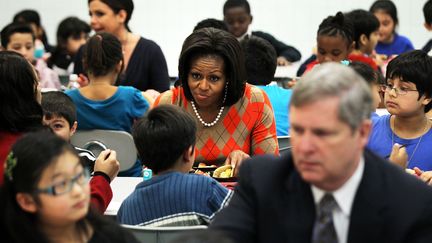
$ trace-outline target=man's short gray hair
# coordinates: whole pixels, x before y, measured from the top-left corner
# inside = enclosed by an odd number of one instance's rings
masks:
[[[340,97],[339,110],[339,119],[343,122],[347,123],[354,131],[364,120],[369,119],[371,114],[373,105],[371,92],[370,88],[363,79],[350,68],[338,63],[326,63],[316,67],[308,73],[295,85],[292,96],[290,106],[299,107],[328,98]]]

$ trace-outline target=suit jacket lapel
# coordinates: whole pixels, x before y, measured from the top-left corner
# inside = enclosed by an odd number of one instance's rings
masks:
[[[285,183],[286,193],[284,200],[286,203],[286,210],[290,210],[284,215],[289,215],[288,228],[286,229],[291,231],[288,236],[289,242],[309,242],[311,238],[315,216],[315,206],[311,190],[310,185],[304,182],[301,177],[292,164],[291,163],[290,173]],[[289,162],[292,163],[292,158],[291,156]]]
[[[348,234],[348,243],[359,242],[376,242],[377,239],[380,239],[382,228],[385,222],[382,214],[386,206],[386,198],[382,197],[382,192],[386,190],[386,187],[384,183],[383,176],[377,163],[382,163],[382,161],[374,161],[368,151],[365,151],[365,166],[363,175],[359,187],[355,196],[351,212],[349,229]]]

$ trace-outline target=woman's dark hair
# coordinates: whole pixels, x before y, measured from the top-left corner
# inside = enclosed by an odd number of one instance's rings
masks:
[[[0,131],[17,132],[25,132],[41,126],[42,122],[42,109],[37,100],[37,90],[38,80],[30,63],[22,56],[16,52],[8,51],[1,51],[0,54]]]
[[[372,13],[374,13],[378,11],[382,11],[389,15],[393,20],[395,24],[395,26],[398,25],[397,9],[395,4],[392,1],[388,0],[377,0],[371,6],[369,11]]]
[[[14,144],[8,157],[5,161],[6,165],[4,177],[4,184],[0,192],[1,198],[1,220],[2,229],[6,231],[6,238],[12,242],[48,242],[47,237],[41,232],[37,226],[37,214],[28,213],[21,209],[16,200],[16,193],[27,193],[31,195],[37,204],[41,204],[38,195],[35,191],[45,169],[57,161],[58,157],[64,153],[69,152],[77,156],[73,147],[68,143],[54,134],[46,131],[29,133],[21,138]],[[78,224],[81,231],[87,233],[84,222]]]
[[[37,11],[31,9],[27,9],[19,12],[15,14],[13,18],[13,22],[16,23],[22,23],[29,24],[34,23],[37,27],[41,28],[42,32],[41,40],[44,45],[46,50],[50,52],[50,47],[46,33],[44,29],[41,25],[40,15],[39,15]]]
[[[196,134],[196,124],[194,118],[180,107],[172,105],[162,105],[156,107],[151,110],[142,118],[135,123],[132,134],[141,161],[155,173],[161,172],[173,167],[184,151],[195,144]]]
[[[342,12],[337,12],[335,16],[329,16],[320,23],[317,33],[317,36],[340,36],[347,41],[347,46],[349,46],[353,43],[354,37],[354,28],[352,22],[347,18],[346,18]]]
[[[269,42],[262,38],[255,36],[251,36],[250,38],[242,40],[241,44],[245,54],[245,59],[247,75],[247,82],[254,85],[267,85],[273,80],[277,65],[277,56],[276,52],[274,48]]]
[[[224,69],[226,80],[228,84],[227,98],[224,104],[226,106],[230,106],[234,104],[243,96],[245,88],[246,76],[244,56],[241,46],[235,37],[231,34],[225,31],[213,28],[204,28],[194,32],[186,38],[183,44],[179,60],[179,80],[184,90],[185,95],[188,100],[194,100],[188,85],[188,75],[190,71],[192,61],[200,57],[210,56],[214,55],[222,58],[224,62]]]
[[[125,26],[128,31],[131,31],[128,25],[128,24],[130,20],[134,9],[134,5],[133,0],[99,0],[102,2],[107,5],[112,9],[114,13],[118,14],[120,10],[125,10],[127,14],[127,16],[125,22]],[[94,0],[88,0],[88,4],[89,4]]]
[[[122,46],[119,40],[113,35],[109,33],[104,32],[102,33],[98,33],[91,37],[87,42],[84,47],[83,64],[84,68],[88,74],[94,75],[96,77],[105,75],[109,73],[114,70],[119,62],[123,60]],[[123,63],[122,66],[123,69]]]
[[[378,31],[380,24],[378,19],[371,13],[365,10],[359,9],[350,12],[344,15],[353,23],[354,33],[355,48],[358,49],[360,48],[360,38],[363,33],[369,40],[371,33]]]
[[[414,50],[412,51],[403,53],[390,61],[387,67],[386,74],[386,79],[393,79],[397,77],[402,81],[411,82],[415,84],[419,94],[419,99],[424,95],[430,99],[432,96],[432,83],[431,79],[432,75],[432,57],[428,56],[426,52],[419,50]],[[432,107],[432,102],[428,102],[430,103],[425,106],[425,113],[429,111]]]

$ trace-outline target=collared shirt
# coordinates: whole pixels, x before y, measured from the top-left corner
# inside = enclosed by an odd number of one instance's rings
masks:
[[[364,159],[365,158],[361,157],[360,161],[353,175],[338,189],[336,191],[330,192],[334,197],[338,205],[337,209],[333,211],[333,220],[335,228],[339,243],[347,243],[348,231],[352,206],[355,195],[361,181],[363,175],[364,169]],[[329,193],[325,191],[320,189],[313,185],[311,185],[312,192],[314,199],[315,205],[317,207],[324,194]]]
[[[241,36],[237,38],[236,38],[239,42],[246,38],[246,37],[250,37],[252,35],[252,31],[251,28],[247,28],[249,29]]]

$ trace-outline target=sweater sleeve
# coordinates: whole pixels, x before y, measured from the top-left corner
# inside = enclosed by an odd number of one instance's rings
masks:
[[[90,180],[91,198],[91,205],[101,213],[104,213],[108,206],[111,201],[112,197],[113,197],[112,190],[108,181],[101,175],[96,175]]]
[[[270,154],[279,155],[279,151],[278,147],[276,129],[276,124],[272,107],[269,99],[265,92],[257,87],[252,87],[251,92],[253,93],[251,101],[255,105],[251,106],[256,110],[250,112],[256,112],[256,114],[259,114],[257,118],[256,124],[252,132],[252,155],[263,154]]]

